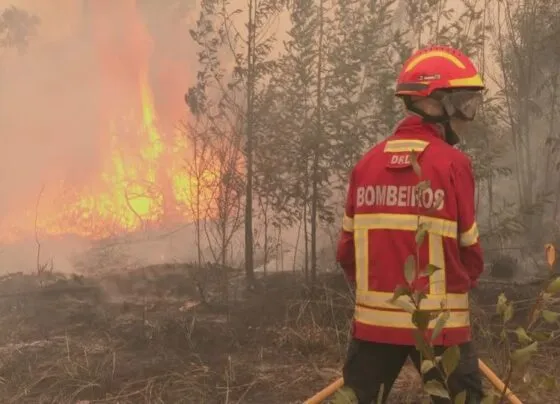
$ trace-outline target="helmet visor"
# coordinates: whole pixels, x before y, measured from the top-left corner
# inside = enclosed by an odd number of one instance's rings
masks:
[[[483,102],[483,98],[482,93],[465,90],[462,90],[446,93],[443,100],[443,104],[449,116],[469,121],[474,119],[479,108]]]

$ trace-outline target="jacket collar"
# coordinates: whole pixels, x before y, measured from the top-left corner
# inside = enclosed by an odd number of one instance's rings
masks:
[[[423,121],[422,117],[412,114],[410,114],[398,123],[396,127],[393,132],[393,136],[419,136],[424,137],[429,136],[433,136],[439,139],[443,140],[443,130],[438,124],[428,123]]]

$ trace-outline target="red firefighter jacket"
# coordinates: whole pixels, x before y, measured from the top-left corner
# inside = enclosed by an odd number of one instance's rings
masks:
[[[474,201],[475,187],[471,163],[467,155],[447,144],[440,136],[437,126],[423,122],[419,117],[409,116],[399,124],[393,135],[371,149],[352,170],[343,221],[343,230],[338,244],[337,259],[348,277],[356,285],[356,302],[353,326],[353,336],[358,339],[389,344],[414,345],[413,325],[410,314],[389,302],[396,287],[405,284],[404,267],[406,259],[416,251],[415,234],[419,222],[424,223],[428,231],[419,249],[420,265],[421,270],[429,263],[441,268],[428,277],[420,278],[414,287],[424,289],[428,297],[422,301],[420,309],[437,310],[443,307],[450,312],[450,319],[433,344],[447,346],[468,342],[471,338],[468,291],[475,285],[483,269],[483,261],[476,222]],[[419,179],[411,165],[410,154],[414,149],[421,169],[422,180],[430,181],[430,187],[417,194],[416,189]],[[432,320],[430,330],[436,324]]]

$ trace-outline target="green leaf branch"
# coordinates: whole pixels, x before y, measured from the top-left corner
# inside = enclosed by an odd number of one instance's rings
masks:
[[[451,398],[448,382],[449,377],[458,366],[460,358],[460,351],[458,346],[452,346],[448,348],[440,355],[436,355],[436,350],[434,344],[450,317],[450,312],[444,309],[443,301],[440,310],[426,310],[422,308],[422,301],[427,297],[426,288],[419,287],[421,278],[426,278],[442,269],[432,264],[427,264],[424,268],[420,268],[420,250],[430,229],[427,223],[422,222],[422,215],[435,211],[443,201],[439,198],[431,209],[424,209],[417,203],[417,222],[415,236],[415,253],[407,257],[404,266],[405,285],[399,285],[395,290],[389,302],[411,314],[411,320],[415,327],[414,334],[416,349],[420,352],[422,377],[434,371],[439,377],[430,379],[426,383],[423,378],[423,390],[430,396],[446,398]],[[416,201],[420,201],[422,193],[430,187],[430,181],[423,179],[422,170],[418,162],[417,153],[413,151],[410,155],[412,167],[419,180],[415,188]],[[462,392],[454,398],[454,404],[465,404],[466,392]],[[430,324],[434,320],[435,324],[430,331]]]

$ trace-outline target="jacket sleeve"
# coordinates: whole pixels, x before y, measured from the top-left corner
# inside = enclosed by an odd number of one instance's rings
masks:
[[[458,238],[460,253],[460,259],[470,278],[471,282],[471,287],[475,287],[484,268],[483,255],[479,239],[479,233],[476,221],[475,202],[475,187],[474,176],[470,160],[465,155],[464,159],[455,160],[452,172],[457,197],[458,221]]]
[[[355,205],[354,201],[355,193],[353,177],[354,179],[354,172],[352,172],[346,198],[345,211],[342,223],[342,229],[338,243],[336,259],[343,269],[348,280],[353,283],[355,282],[355,255],[353,229],[353,225],[354,209]]]

